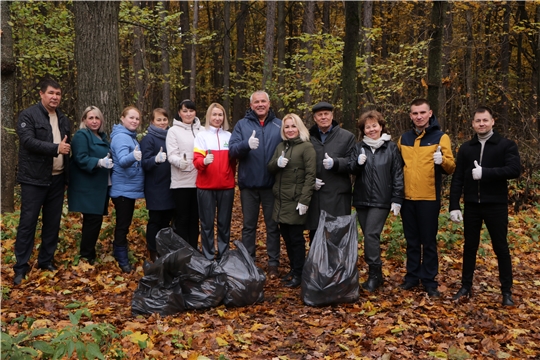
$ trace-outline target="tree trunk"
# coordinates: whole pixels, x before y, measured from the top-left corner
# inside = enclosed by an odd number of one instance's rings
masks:
[[[356,133],[355,127],[357,114],[357,92],[356,85],[357,78],[356,59],[358,51],[359,33],[359,27],[360,23],[359,14],[359,7],[360,3],[357,1],[347,1],[345,4],[345,32],[343,56],[342,86],[343,96],[343,127],[352,132]]]
[[[225,0],[224,5],[224,38],[223,61],[223,87],[224,91],[223,98],[223,105],[228,118],[230,118],[230,93],[229,95],[230,87],[230,46],[231,42],[230,35],[230,2]]]
[[[438,115],[443,109],[439,101],[439,97],[441,89],[442,69],[441,61],[443,48],[442,49],[443,30],[445,22],[447,1],[434,1],[431,14],[431,22],[433,31],[431,35],[431,40],[429,44],[428,57],[428,99],[434,114]],[[444,124],[441,122],[440,127],[444,129]]]
[[[285,1],[278,1],[277,8],[278,6],[277,35],[277,55],[278,77],[278,88],[280,91],[285,88],[285,77],[284,73],[285,67],[285,58],[286,26]],[[284,107],[284,104],[281,97],[278,97],[275,105],[274,110],[279,118],[283,117],[279,114]]]
[[[466,13],[466,22],[467,40],[467,44],[464,61],[464,81],[466,86],[467,104],[467,113],[472,114],[476,105],[476,98],[475,94],[476,92],[473,85],[473,81],[474,77],[473,72],[473,49],[474,45],[473,30],[473,13],[471,8],[467,8]]]
[[[198,5],[198,1],[196,0],[194,1],[193,12],[192,37],[191,58],[190,87],[189,85],[190,93],[190,98],[192,101],[196,101],[196,52],[198,21],[198,12],[199,14]]]
[[[14,212],[14,194],[17,157],[17,148],[15,140],[16,137],[15,132],[16,123],[14,114],[15,88],[16,77],[15,76],[16,66],[13,51],[13,43],[12,30],[9,24],[10,20],[10,6],[11,2],[2,1],[0,5],[1,27],[1,85],[1,155],[1,213],[10,212]]]
[[[271,81],[272,77],[273,65],[274,50],[275,34],[275,21],[276,15],[277,5],[276,1],[267,1],[266,25],[265,44],[265,52],[263,70],[262,87],[265,91],[267,88],[267,83]]]
[[[144,113],[145,113],[147,109],[145,109],[147,103],[146,99],[147,95],[148,79],[147,75],[148,71],[147,67],[145,64],[145,54],[146,54],[144,33],[142,27],[138,26],[133,26],[133,66],[135,86],[135,100],[136,98],[135,106]],[[143,1],[133,1],[134,6],[141,8],[145,7]]]
[[[77,71],[77,92],[78,96],[77,107],[77,117],[79,117],[87,106],[93,105],[98,107],[103,113],[107,131],[111,130],[112,126],[119,118],[122,109],[120,75],[118,20],[120,2],[98,1],[75,1],[73,5],[75,32],[75,60]]]
[[[162,98],[162,107],[169,112],[170,116],[174,113],[171,107],[171,100],[170,71],[170,60],[168,48],[168,39],[167,32],[163,31],[160,36],[161,62],[161,69],[163,78],[162,89],[163,93]],[[163,2],[163,8],[160,14],[161,23],[165,23],[165,19],[168,13],[169,7],[169,2]]]
[[[312,78],[311,74],[313,69],[313,61],[310,59],[308,59],[305,64],[305,69],[304,82],[303,86],[305,90],[304,91],[304,102],[307,106],[302,117],[306,117],[309,113],[309,107],[312,102],[311,90],[310,92]],[[312,36],[315,32],[315,22],[314,18],[315,6],[316,3],[313,0],[304,2],[305,11],[303,21],[303,32]],[[311,56],[313,52],[313,42],[310,40],[302,45],[307,52],[308,56]]]
[[[535,68],[536,74],[536,115],[537,131],[538,131],[537,135],[540,135],[540,33],[537,32],[537,38],[535,56],[536,70]],[[536,18],[535,22],[540,24],[540,3],[536,7]],[[540,149],[540,142],[539,147]]]
[[[180,102],[185,99],[190,99],[190,81],[191,63],[191,59],[192,47],[195,46],[191,44],[190,31],[189,1],[180,1],[180,23],[182,42],[181,59],[182,57],[182,82],[181,99],[178,101]]]
[[[509,85],[509,69],[511,52],[509,39],[510,23],[510,7],[507,3],[502,6],[504,12],[501,45],[501,52],[500,57],[501,69],[500,73],[502,78],[501,103],[500,113],[504,131],[506,133],[508,129],[509,121],[509,107],[507,94]]]
[[[236,46],[235,75],[235,89],[236,87],[235,96],[233,102],[233,120],[236,121],[244,116],[246,107],[240,89],[243,86],[241,81],[244,73],[244,57],[245,35],[245,29],[248,12],[248,7],[249,5],[247,1],[242,1],[240,4],[240,11],[237,16],[236,27],[237,39]],[[230,123],[234,125],[234,122]]]
[[[362,80],[365,86],[361,86],[365,95],[367,101],[372,105],[375,101],[369,89],[369,84],[371,81],[372,52],[371,32],[373,25],[373,1],[363,1],[363,24],[362,29],[364,49],[364,54],[366,59],[365,68],[365,78]]]
[[[331,1],[323,1],[323,22],[322,31],[325,35],[330,33],[330,11]]]

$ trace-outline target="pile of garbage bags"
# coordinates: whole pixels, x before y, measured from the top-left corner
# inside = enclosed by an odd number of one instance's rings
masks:
[[[144,275],[132,297],[132,315],[159,313],[164,316],[173,314],[187,310],[215,307],[223,303],[227,306],[244,306],[263,301],[264,297],[264,286],[266,278],[262,270],[257,267],[242,243],[238,241],[234,242],[237,249],[229,250],[225,253],[219,263],[206,259],[202,254],[192,247],[169,227],[160,231],[156,237],[157,251],[161,256],[152,264],[147,264],[144,269]]]

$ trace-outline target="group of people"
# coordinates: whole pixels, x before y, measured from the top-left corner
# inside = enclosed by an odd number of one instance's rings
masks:
[[[267,274],[272,279],[279,278],[280,234],[285,241],[290,271],[281,278],[286,287],[300,286],[306,251],[305,230],[309,230],[310,242],[314,239],[321,209],[334,216],[350,215],[353,205],[363,233],[365,260],[369,268],[368,278],[361,286],[371,292],[383,285],[380,239],[388,214],[401,215],[407,246],[406,274],[400,288],[406,290],[422,285],[429,297],[440,297],[436,278],[438,272],[437,235],[443,174],[453,174],[450,195],[451,221],[465,220],[462,287],[454,296],[455,301],[470,294],[482,222],[486,223],[498,259],[503,305],[512,305],[512,268],[507,240],[507,180],[520,176],[521,165],[516,144],[495,132],[493,114],[488,107],[478,107],[471,122],[476,135],[461,146],[455,163],[449,136],[443,132],[425,99],[414,99],[409,110],[413,128],[393,142],[382,114],[374,110],[365,112],[358,120],[359,141],[334,119],[333,106],[325,101],[312,106],[314,125],[308,130],[300,117],[291,113],[278,120],[272,110],[269,95],[263,91],[255,91],[250,98],[250,108],[230,133],[225,108],[216,102],[207,108],[204,127],[197,117],[195,103],[190,100],[181,101],[171,126],[166,109],[153,110],[147,133],[138,143],[137,132],[142,115],[134,106],[126,107],[120,117],[121,123],[113,126],[110,143],[103,129],[103,113],[96,106],[89,106],[82,114],[80,128],[71,140],[69,120],[58,109],[61,97],[60,85],[50,79],[41,84],[41,101],[20,114],[17,129],[20,138],[18,180],[21,184],[21,217],[15,245],[16,258],[14,284],[20,284],[28,271],[38,216],[42,209],[42,239],[37,268],[53,271],[64,190],[67,184],[69,210],[82,213],[83,225],[79,256],[92,264],[96,258],[96,246],[103,218],[111,198],[116,211],[113,253],[122,272],[131,272],[127,237],[137,199],[145,198],[149,215],[146,237],[150,260],[155,261],[160,255],[156,248],[156,236],[159,230],[172,225],[176,233],[197,250],[200,229],[200,250],[206,258],[218,261],[229,247],[230,227],[236,180],[239,188],[243,219],[242,242],[255,261],[256,237],[260,207],[266,224]],[[464,195],[464,215],[460,211],[460,199]],[[214,221],[217,225],[217,240],[214,236]]]

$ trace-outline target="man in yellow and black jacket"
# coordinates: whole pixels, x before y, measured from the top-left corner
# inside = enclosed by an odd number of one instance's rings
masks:
[[[428,296],[435,298],[440,296],[436,279],[438,272],[438,258],[436,237],[438,229],[438,217],[440,209],[440,201],[442,174],[450,175],[454,172],[455,164],[449,136],[441,130],[437,120],[433,113],[427,100],[423,99],[416,99],[411,104],[410,117],[414,127],[399,138],[398,144],[404,163],[404,174],[405,198],[401,211],[404,233],[407,243],[407,273],[400,288],[408,290],[418,286],[421,282]]]

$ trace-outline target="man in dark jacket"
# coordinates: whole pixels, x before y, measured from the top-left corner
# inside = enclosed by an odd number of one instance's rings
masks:
[[[321,209],[331,215],[336,216],[351,215],[352,185],[348,170],[348,163],[351,153],[356,142],[355,137],[351,132],[340,127],[338,123],[333,119],[333,106],[326,102],[320,102],[312,107],[313,117],[316,124],[310,129],[310,139],[314,147],[317,156],[316,165],[316,181],[307,216],[306,229],[310,230],[310,239],[312,240],[318,226]]]
[[[245,117],[237,122],[232,133],[229,144],[229,155],[238,160],[238,183],[240,191],[243,218],[242,242],[255,261],[256,249],[256,233],[260,206],[262,205],[263,213],[266,226],[268,263],[268,274],[271,279],[279,276],[278,269],[280,257],[280,237],[277,223],[272,218],[274,199],[272,188],[275,177],[268,172],[267,165],[271,159],[277,145],[282,141],[280,133],[281,127],[281,120],[276,117],[270,107],[269,95],[263,91],[255,91],[250,98],[250,108],[246,113]]]
[[[472,124],[475,134],[473,138],[462,145],[458,152],[456,170],[452,178],[450,196],[450,212],[452,221],[457,222],[464,220],[464,236],[465,240],[463,252],[462,287],[452,299],[458,300],[462,297],[470,297],[477,252],[479,245],[482,222],[486,224],[498,262],[502,296],[502,303],[505,307],[514,305],[511,292],[512,282],[512,265],[507,240],[508,216],[508,195],[507,180],[519,177],[521,172],[521,166],[518,148],[515,142],[505,138],[493,130],[494,121],[491,110],[487,107],[478,107],[475,112]],[[464,197],[464,218],[462,216],[459,203],[462,193]]]
[[[70,146],[70,123],[68,118],[57,109],[61,99],[61,87],[56,81],[47,79],[41,83],[40,92],[41,102],[26,109],[19,116],[16,130],[19,137],[19,156],[17,180],[21,185],[21,211],[15,246],[15,253],[17,261],[14,267],[14,285],[20,284],[29,270],[28,262],[31,256],[34,246],[34,239],[39,214],[42,210],[42,239],[38,259],[38,268],[51,271],[56,270],[53,260],[58,241],[58,237],[64,196],[65,185],[67,184]]]

